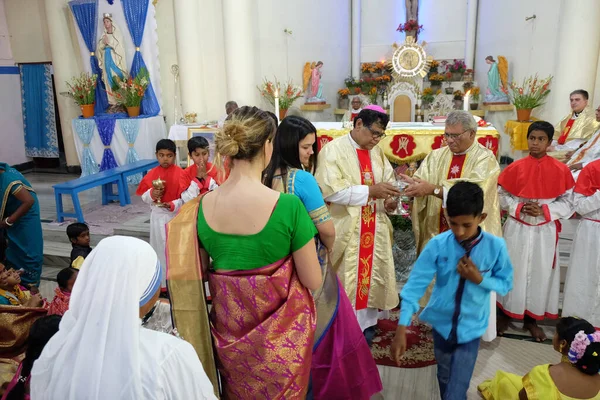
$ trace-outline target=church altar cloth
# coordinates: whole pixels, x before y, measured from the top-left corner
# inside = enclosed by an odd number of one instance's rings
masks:
[[[411,123],[391,123],[386,130],[386,136],[379,144],[390,161],[397,164],[401,164],[424,159],[426,155],[434,149],[440,148],[444,143],[444,126],[428,123],[409,122]],[[315,122],[314,124],[317,129],[318,142],[319,148],[335,138],[342,136],[348,133],[351,129],[344,129],[341,123],[329,122]],[[483,145],[493,151],[497,157],[499,153],[499,143],[500,135],[494,126],[484,128],[478,127],[476,139]]]
[[[217,130],[217,128],[211,128],[206,125],[196,124],[187,125],[183,124],[174,124],[169,128],[168,139],[175,141],[186,141],[187,144],[188,136],[188,129],[192,128],[199,133],[202,132],[211,133],[215,133]]]
[[[167,138],[166,126],[162,115],[144,118],[144,117],[135,118],[139,123],[139,133],[133,147],[137,152],[140,159],[150,159],[155,158],[155,152],[156,144],[159,140]],[[120,119],[130,119],[126,117],[116,119],[113,138],[110,146],[119,166],[126,164],[127,153],[129,148],[126,138],[121,129],[119,122]],[[89,147],[98,165],[102,159],[104,150],[104,146],[99,135],[97,126],[95,126],[93,136]],[[82,164],[83,143],[77,132],[74,119],[72,122],[73,135],[80,164]]]
[[[506,122],[505,129],[506,134],[510,136],[511,146],[513,150],[528,150],[527,136],[527,132],[530,125],[538,119],[534,119],[531,121],[524,122],[513,120],[509,120]]]

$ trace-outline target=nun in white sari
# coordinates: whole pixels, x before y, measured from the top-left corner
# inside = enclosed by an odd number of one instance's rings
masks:
[[[33,367],[31,375],[31,398],[36,400],[155,399],[215,399],[212,386],[206,375],[193,347],[185,341],[174,336],[141,327],[141,320],[152,308],[158,300],[161,278],[161,268],[156,254],[148,243],[135,238],[114,236],[103,240],[86,259],[82,266],[71,296],[70,307],[63,317],[58,331],[48,343]]]

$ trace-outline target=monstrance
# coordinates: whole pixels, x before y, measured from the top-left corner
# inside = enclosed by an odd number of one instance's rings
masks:
[[[433,57],[427,55],[424,49],[426,43],[418,44],[412,36],[407,36],[405,41],[402,45],[398,46],[395,45],[396,49],[391,60],[394,72],[401,77],[412,78],[419,76],[423,78],[428,74]]]

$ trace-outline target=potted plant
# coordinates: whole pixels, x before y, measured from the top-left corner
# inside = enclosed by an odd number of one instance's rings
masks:
[[[372,86],[367,92],[370,97],[371,104],[375,105],[377,102],[378,91],[376,86]]]
[[[466,69],[466,64],[461,60],[454,59],[452,64],[448,64],[448,71],[453,74],[452,75],[452,80],[454,81],[458,81],[462,80],[462,76]]]
[[[438,72],[438,68],[440,64],[440,62],[436,60],[432,60],[431,65],[430,63],[429,75],[437,74]]]
[[[458,90],[453,92],[453,98],[454,108],[457,110],[461,110],[463,109],[464,95],[462,91]]]
[[[68,90],[64,95],[73,99],[80,107],[84,118],[90,118],[94,116],[95,96],[97,78],[96,74],[83,73],[78,77],[73,77],[71,82],[66,82]]]
[[[463,75],[463,80],[467,81],[468,82],[472,82],[474,78],[474,70],[472,69],[466,69]]]
[[[429,105],[433,102],[434,98],[434,92],[433,90],[430,86],[429,88],[425,88],[422,93],[421,98],[422,104],[424,109],[428,108]]]
[[[371,76],[371,63],[362,63],[361,65],[361,69],[362,77],[365,78],[370,78]]]
[[[399,25],[397,29],[398,32],[404,32],[408,38],[408,36],[413,36],[416,42],[418,35],[423,29],[423,25],[419,25],[417,21],[413,19],[411,19],[406,22]]]
[[[274,82],[269,81],[265,78],[262,86],[257,87],[262,97],[266,99],[274,108],[275,104],[275,94],[278,93],[279,105],[279,116],[280,120],[284,118],[287,111],[292,105],[295,100],[303,96],[303,91],[302,87],[294,85],[291,79],[286,83],[282,85],[276,78]]]
[[[447,86],[448,85],[445,90],[446,94],[450,95],[453,94],[454,90],[455,89],[451,86],[452,74],[453,73],[448,72],[445,74],[445,78],[447,82]]]
[[[117,77],[113,86],[112,93],[118,103],[126,108],[129,117],[137,117],[140,113],[140,105],[146,90],[150,82],[148,72],[145,68],[141,68],[135,78],[131,76],[121,79]]]
[[[479,105],[480,95],[480,88],[478,87],[471,87],[469,95],[471,96],[469,97],[470,103],[470,109],[473,110],[477,110]]]
[[[441,89],[442,83],[444,80],[444,76],[440,74],[434,74],[429,77],[430,85],[433,91],[437,91],[437,90]]]
[[[552,80],[552,76],[540,80],[537,75],[524,79],[521,85],[519,85],[513,81],[508,86],[508,95],[512,104],[514,105],[517,111],[517,119],[520,121],[529,121],[533,109],[544,104],[546,98],[550,92],[549,85]]]
[[[349,100],[348,96],[350,95],[350,91],[347,87],[342,89],[338,90],[338,94],[339,98],[338,101],[338,108],[343,109],[348,109],[349,107]]]

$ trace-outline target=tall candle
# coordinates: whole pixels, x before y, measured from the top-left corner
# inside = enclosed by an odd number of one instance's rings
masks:
[[[275,114],[278,119],[280,114],[279,113],[280,109],[279,102],[279,88],[276,88],[275,91],[274,95],[275,103]]]
[[[463,104],[463,109],[464,111],[468,111],[469,109],[469,104],[470,90],[465,93]]]

